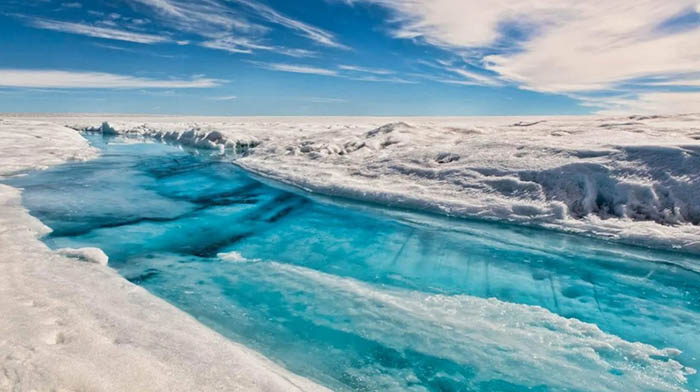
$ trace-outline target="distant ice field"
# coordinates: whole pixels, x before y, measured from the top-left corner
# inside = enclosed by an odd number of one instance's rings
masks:
[[[241,128],[241,136],[233,139],[233,130],[202,129],[161,134],[154,125],[130,129],[132,136],[157,136],[173,145],[108,135],[127,131],[112,122],[87,138],[102,151],[100,157],[14,178],[9,184],[23,189],[23,204],[54,231],[45,240],[53,249],[95,247],[104,250],[113,269],[230,338],[256,349],[294,372],[338,390],[598,391],[697,391],[700,350],[700,278],[697,255],[692,253],[696,230],[693,188],[697,187],[693,147],[660,147],[658,160],[648,158],[650,147],[642,148],[647,167],[616,149],[625,170],[652,171],[671,166],[675,174],[643,186],[660,193],[663,186],[674,188],[665,202],[678,206],[666,215],[630,216],[626,203],[607,206],[595,196],[591,205],[579,199],[580,212],[561,201],[558,218],[542,218],[540,226],[569,227],[585,232],[600,218],[602,235],[608,236],[613,221],[620,239],[630,240],[650,226],[659,232],[643,238],[683,247],[686,252],[646,248],[522,225],[523,220],[509,217],[529,195],[520,193],[523,188],[571,185],[570,194],[598,189],[616,196],[628,185],[616,185],[621,171],[599,169],[617,162],[597,151],[572,159],[569,152],[537,152],[551,170],[541,177],[508,167],[517,158],[494,154],[491,166],[501,167],[458,187],[453,180],[467,172],[472,160],[489,150],[475,142],[468,146],[440,144],[438,136],[420,146],[412,139],[419,131],[415,125],[397,123],[387,127],[356,126],[346,133],[334,125],[317,124],[313,135],[290,134],[294,124]],[[444,217],[445,206],[464,209],[452,215],[475,217],[466,205],[437,204],[429,208],[435,195],[458,195],[469,203],[511,200],[492,213],[514,224]],[[442,212],[438,215],[322,197],[260,181],[231,163],[233,159],[243,167],[299,187],[345,197]],[[377,146],[339,147],[325,131],[337,137],[377,138]],[[534,209],[555,205],[545,196],[532,203]],[[524,166],[532,170],[532,148],[526,147]],[[496,181],[491,191],[469,187]],[[430,169],[426,172],[404,171],[411,164]],[[589,160],[566,170],[568,160]],[[517,173],[519,180],[509,185],[504,179]],[[207,149],[181,148],[183,142]],[[431,203],[416,205],[419,195]],[[412,161],[420,155],[435,161]],[[411,140],[391,142],[402,135]],[[677,231],[686,237],[667,237]],[[515,129],[539,126],[520,124]],[[356,152],[365,158],[347,157]]]

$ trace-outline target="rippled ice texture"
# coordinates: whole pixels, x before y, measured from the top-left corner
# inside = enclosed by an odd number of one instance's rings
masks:
[[[177,305],[225,335],[253,347],[294,371],[339,390],[519,391],[529,387],[533,390],[619,391],[696,390],[700,385],[693,369],[700,367],[700,274],[680,266],[698,263],[695,256],[640,249],[542,230],[472,221],[460,221],[311,197],[261,183],[223,159],[159,143],[139,144],[93,136],[91,141],[103,149],[104,156],[91,162],[71,164],[11,181],[14,186],[24,187],[24,204],[55,232],[45,240],[54,248],[101,247],[110,258],[110,265],[130,280]]]

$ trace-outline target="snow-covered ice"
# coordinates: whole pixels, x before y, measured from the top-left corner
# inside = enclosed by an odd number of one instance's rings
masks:
[[[94,250],[52,252],[37,238],[50,229],[27,213],[21,204],[20,190],[0,184],[0,347],[0,390],[41,391],[129,391],[255,390],[269,391],[325,390],[312,382],[292,374],[255,352],[233,342],[205,327],[188,315],[127,281],[116,272],[99,264],[81,263],[60,254],[80,255],[93,259],[100,256]],[[69,160],[90,158],[96,154],[82,137],[72,130],[47,123],[21,120],[1,120],[0,125],[0,178],[26,170],[47,167]]]
[[[690,252],[700,252],[700,115],[669,116],[493,118],[263,118],[143,117],[52,117],[43,120],[77,129],[156,137],[166,141],[201,147],[252,151],[236,161],[238,165],[263,176],[318,193],[466,217],[514,222],[608,238],[645,246],[674,248]]]
[[[76,161],[86,160],[97,156],[97,150],[89,146],[87,140],[74,132],[66,132],[66,128],[51,122],[43,121],[32,121],[13,119],[5,119],[0,116],[0,171],[0,176],[4,177],[29,170],[44,169],[68,161]]]

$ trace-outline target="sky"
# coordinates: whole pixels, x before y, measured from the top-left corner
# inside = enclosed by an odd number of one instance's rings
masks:
[[[700,0],[503,0],[486,2],[475,0],[0,0],[0,112],[67,112],[224,115],[512,115],[700,112]]]

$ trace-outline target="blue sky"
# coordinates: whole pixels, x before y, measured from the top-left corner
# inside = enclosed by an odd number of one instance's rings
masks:
[[[0,11],[0,112],[88,112],[229,115],[482,115],[700,111],[700,4],[693,1],[628,0],[575,2],[514,0],[492,4],[469,0],[113,0],[109,1],[3,0]]]

